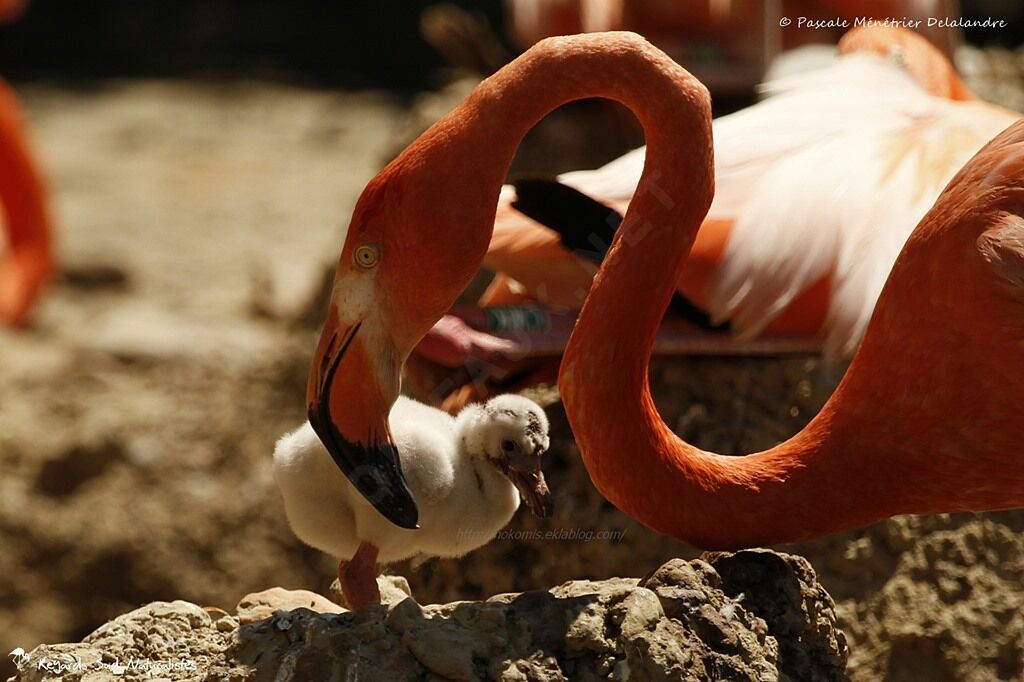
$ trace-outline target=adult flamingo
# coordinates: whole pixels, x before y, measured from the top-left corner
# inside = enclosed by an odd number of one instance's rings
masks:
[[[1018,453],[1024,434],[1024,345],[1024,121],[1015,123],[990,142],[956,175],[910,237],[891,271],[863,340],[842,382],[824,408],[802,431],[773,449],[744,457],[727,457],[699,450],[673,434],[657,414],[648,385],[648,361],[652,340],[673,289],[672,284],[713,197],[711,142],[704,105],[690,105],[685,155],[672,156],[652,146],[641,186],[657,173],[687,198],[670,206],[642,194],[635,200],[591,290],[569,342],[559,380],[566,411],[591,478],[602,494],[624,511],[658,531],[706,549],[725,549],[795,541],[861,526],[892,515],[994,510],[1024,506],[1024,470]],[[630,290],[655,292],[646,297],[625,297]]]
[[[1024,504],[1024,473],[1015,454],[1024,433],[1019,417],[1024,406],[1024,376],[1020,374],[1024,272],[1024,160],[1024,125],[1016,124],[988,146],[957,176],[907,244],[892,273],[863,345],[833,398],[805,430],[774,450],[737,459],[704,453],[676,438],[658,416],[647,386],[648,350],[674,288],[674,279],[713,198],[710,102],[704,86],[662,53],[634,34],[613,33],[545,40],[478,87],[469,98],[417,140],[371,182],[357,204],[340,259],[325,326],[313,361],[307,398],[311,424],[338,465],[377,509],[398,526],[416,527],[418,512],[404,483],[386,425],[407,354],[473,277],[486,249],[500,189],[518,143],[533,124],[564,101],[585,97],[617,98],[636,113],[647,134],[649,156],[638,189],[576,326],[560,381],[570,420],[594,483],[611,501],[657,530],[704,547],[732,547],[794,540],[861,525],[891,514],[1007,508]],[[445,201],[438,201],[438,182],[446,187]],[[664,191],[687,200],[667,201]]]
[[[852,30],[841,40],[836,65],[769,86],[769,99],[714,122],[717,195],[678,281],[679,291],[719,323],[729,321],[741,340],[764,334],[826,338],[829,353],[849,357],[859,341],[886,277],[906,238],[956,171],[992,137],[1018,118],[1019,114],[977,100],[962,83],[949,60],[923,38],[906,29],[874,26]],[[572,253],[562,235],[517,210],[516,189],[503,187],[493,237],[484,265],[501,274],[480,301],[487,306],[534,300],[578,310],[596,269]],[[620,212],[627,206],[642,171],[645,150],[640,148],[598,170],[569,173],[559,177],[563,183]],[[607,232],[607,225],[597,222],[593,233]],[[540,197],[549,204],[558,197]]]

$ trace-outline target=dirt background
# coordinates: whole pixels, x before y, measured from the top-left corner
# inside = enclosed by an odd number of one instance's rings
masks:
[[[357,94],[241,80],[183,81],[133,79],[72,86],[41,82],[19,85],[51,183],[64,270],[27,331],[0,331],[0,651],[80,638],[105,621],[150,600],[183,599],[230,609],[242,595],[274,585],[326,591],[336,564],[293,539],[271,478],[270,455],[274,440],[303,420],[304,383],[319,314],[313,302],[341,242],[346,216],[362,185],[412,129],[445,108],[444,98],[429,98],[413,111],[388,94]],[[808,557],[835,599],[851,648],[851,674],[857,680],[980,680],[1021,678],[1024,666],[1024,511],[995,514],[897,518],[857,531],[784,549]],[[416,569],[401,565],[421,603],[551,586],[565,580],[642,575],[672,556],[695,557],[693,550],[646,530],[602,501],[585,476],[555,396],[547,392],[556,437],[548,467],[558,511],[543,527],[625,531],[622,541],[499,541],[461,560],[434,561]],[[690,359],[655,366],[658,403],[669,423],[700,446],[738,454],[770,446],[802,427],[828,395],[843,370],[803,358],[786,360]],[[523,158],[583,164],[592,152],[585,130],[569,127],[564,114],[532,137]],[[521,512],[512,528],[540,528],[543,523]]]

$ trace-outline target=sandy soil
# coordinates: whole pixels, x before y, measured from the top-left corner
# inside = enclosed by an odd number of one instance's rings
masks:
[[[272,482],[268,459],[275,438],[302,420],[305,373],[316,330],[309,307],[337,250],[350,203],[407,126],[403,112],[385,97],[308,91],[261,84],[209,85],[133,82],[93,89],[23,88],[41,151],[54,185],[65,275],[40,310],[35,329],[0,333],[0,573],[0,650],[78,639],[108,619],[147,601],[181,599],[230,608],[242,595],[274,585],[326,591],[335,565],[291,538]],[[857,679],[987,680],[1020,677],[1024,665],[1024,513],[896,519],[858,531],[786,549],[808,556],[835,599],[851,645],[851,671]],[[557,403],[550,408],[556,434],[549,470],[559,509],[546,528],[625,531],[621,541],[499,541],[460,561],[436,561],[408,573],[416,595],[424,602],[546,587],[570,578],[640,576],[670,557],[696,553],[642,528],[604,502],[586,480]],[[655,367],[659,403],[670,424],[702,446],[740,454],[770,445],[798,429],[822,403],[841,372],[812,361],[686,360]],[[513,529],[541,528],[539,521],[520,513]]]
[[[292,323],[320,286],[324,267],[335,257],[351,203],[376,168],[397,122],[398,111],[385,97],[341,95],[260,85],[203,86],[139,82],[80,92],[36,86],[23,91],[54,188],[65,273],[39,311],[35,328],[25,332],[0,331],[0,453],[6,474],[0,480],[0,597],[0,649],[79,637],[118,612],[159,595],[192,594],[205,603],[231,602],[258,584],[318,584],[330,565],[291,539],[274,494],[267,461],[274,438],[303,419],[302,378],[316,331]]]

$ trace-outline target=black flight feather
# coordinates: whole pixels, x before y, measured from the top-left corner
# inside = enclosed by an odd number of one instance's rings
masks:
[[[576,256],[599,265],[603,260],[624,217],[613,209],[583,193],[556,180],[536,177],[524,177],[513,181],[517,196],[511,207],[558,233],[562,244]],[[708,314],[676,291],[668,309],[704,330],[724,331],[729,329],[729,322],[714,326]]]

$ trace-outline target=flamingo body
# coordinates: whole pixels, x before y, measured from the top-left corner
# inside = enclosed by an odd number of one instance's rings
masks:
[[[762,334],[824,336],[829,353],[848,357],[858,343],[885,278],[908,235],[958,169],[992,137],[1018,118],[1017,114],[973,99],[944,57],[921,38],[901,29],[873,27],[850,32],[841,43],[842,56],[833,66],[766,85],[767,100],[714,122],[716,196],[677,282],[679,292],[708,312],[716,323],[729,322],[742,341]],[[568,253],[557,233],[514,210],[515,188],[503,187],[493,237],[484,265],[501,274],[480,302],[487,306],[534,300],[578,310],[586,295],[596,268]],[[640,148],[598,170],[563,174],[560,181],[621,212],[627,207],[644,167],[645,149]]]
[[[707,549],[732,548],[796,541],[864,525],[895,514],[1003,509],[1024,506],[1024,471],[1017,452],[1024,428],[1017,416],[1024,407],[1024,375],[1017,369],[1024,360],[1022,299],[1024,288],[1024,122],[1016,122],[986,145],[952,180],[906,242],[889,275],[859,349],[835,394],[806,428],[776,448],[744,457],[726,457],[697,449],[675,436],[658,416],[649,392],[647,368],[651,344],[677,272],[713,198],[710,130],[696,125],[673,152],[694,159],[689,170],[671,172],[673,150],[663,149],[646,164],[638,195],[654,176],[687,197],[658,222],[672,227],[654,234],[648,227],[653,206],[633,204],[592,288],[567,347],[559,381],[569,420],[594,484],[617,506],[656,530]],[[640,304],[626,294],[644,289],[656,294]]]

